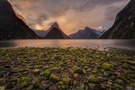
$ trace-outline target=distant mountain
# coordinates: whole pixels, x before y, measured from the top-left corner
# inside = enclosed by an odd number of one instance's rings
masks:
[[[34,39],[39,37],[33,32],[35,31],[33,31],[19,18],[18,18],[13,9],[10,3],[6,0],[0,0],[0,39]]]
[[[117,15],[114,25],[106,32],[100,37],[103,39],[135,39],[135,0],[131,0],[125,8]]]
[[[48,30],[34,30],[34,31],[36,34],[37,35],[41,37],[47,36],[45,35],[50,31]]]
[[[44,38],[47,39],[71,39],[62,31],[57,23],[54,23],[49,30],[49,31]]]
[[[77,32],[68,36],[70,36],[70,38],[75,39],[98,39],[103,33],[103,32],[92,29],[88,27],[87,26],[84,30],[80,30]]]

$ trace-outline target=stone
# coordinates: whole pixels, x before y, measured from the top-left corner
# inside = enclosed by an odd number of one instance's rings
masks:
[[[88,81],[91,83],[99,83],[99,79],[96,77],[91,75],[91,76],[88,77]]]
[[[56,75],[55,74],[51,74],[49,78],[51,80],[56,82],[59,81],[60,78]]]
[[[39,74],[40,70],[41,69],[35,69],[31,71],[33,72],[31,73],[38,74]]]
[[[39,87],[44,90],[44,89],[48,89],[51,85],[52,84],[48,81],[42,81]]]

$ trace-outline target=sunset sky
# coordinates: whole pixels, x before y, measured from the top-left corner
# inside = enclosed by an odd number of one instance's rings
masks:
[[[113,23],[118,12],[124,8],[129,1],[130,0],[9,0],[12,4],[16,12],[24,17],[26,23],[32,28],[39,30],[47,30],[54,22],[58,22],[58,23],[61,28],[66,34],[70,34],[75,32],[88,26],[91,28],[93,28],[97,29],[97,28],[102,26],[108,29],[109,28],[110,28]]]

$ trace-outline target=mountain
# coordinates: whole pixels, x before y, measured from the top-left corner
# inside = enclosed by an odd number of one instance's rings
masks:
[[[49,31],[44,38],[47,39],[71,39],[62,31],[57,23],[57,22],[53,24],[49,30]]]
[[[135,0],[131,0],[125,8],[119,13],[118,14],[115,21],[113,26],[106,32],[101,36],[101,39],[135,39]]]
[[[6,0],[0,0],[0,39],[31,39],[38,38],[38,37],[34,32],[34,31],[29,28],[20,18],[18,18],[13,9],[10,3]]]
[[[37,35],[41,37],[47,36],[45,35],[50,31],[48,30],[34,30],[34,31],[36,34]]]
[[[70,35],[69,34],[70,38],[75,39],[98,39],[101,35],[103,32],[98,31],[90,28],[88,27],[87,26],[84,30],[80,30],[77,32]]]

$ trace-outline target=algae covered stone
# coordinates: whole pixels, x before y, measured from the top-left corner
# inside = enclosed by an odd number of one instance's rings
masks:
[[[92,75],[88,77],[88,81],[91,83],[99,83],[99,79],[96,77]]]
[[[106,70],[110,70],[112,65],[108,63],[103,63],[102,68],[102,69]]]
[[[51,75],[51,71],[47,69],[47,70],[44,71],[39,74],[42,76],[50,77],[49,76]]]
[[[60,79],[57,75],[53,74],[51,74],[49,78],[50,80],[55,81],[59,81]]]

